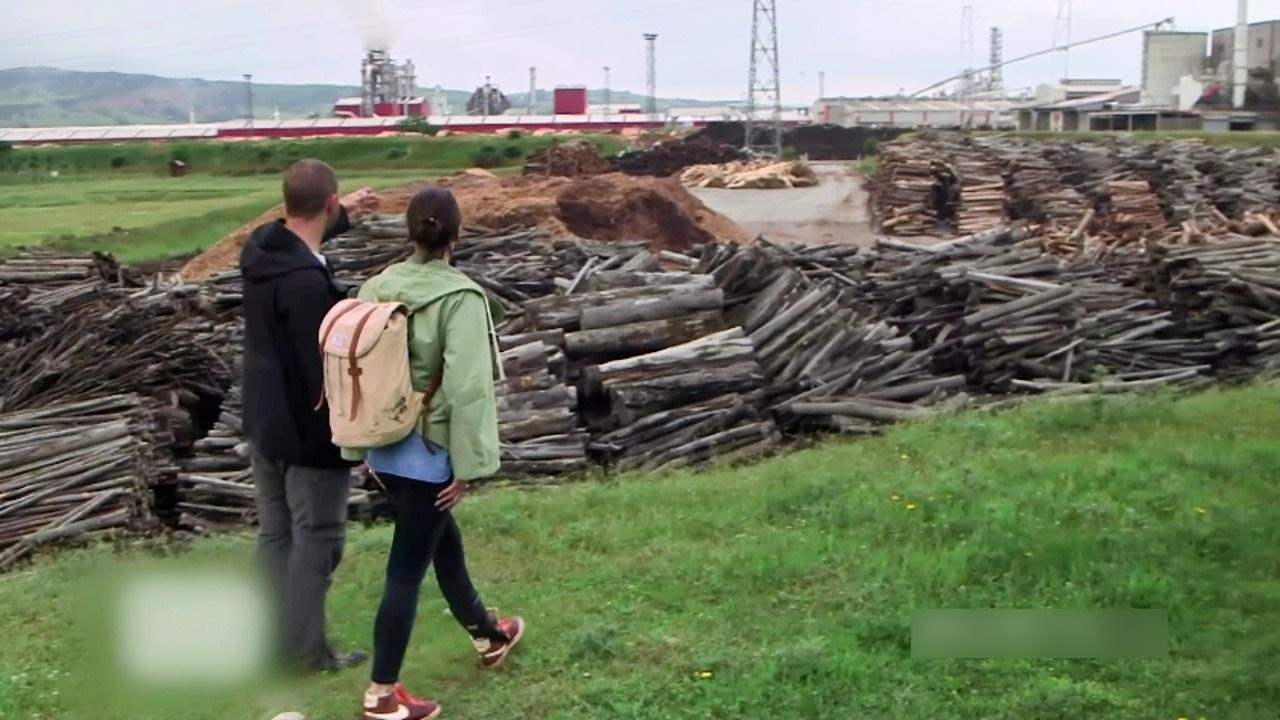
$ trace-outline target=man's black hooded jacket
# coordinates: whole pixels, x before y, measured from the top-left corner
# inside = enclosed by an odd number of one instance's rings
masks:
[[[338,468],[351,466],[332,443],[327,404],[315,410],[322,393],[323,368],[318,336],[324,315],[348,293],[334,278],[329,267],[281,220],[260,226],[246,241],[240,258],[245,326],[243,400],[245,429],[256,451],[271,460],[315,468]],[[325,241],[351,229],[345,208],[325,236]]]

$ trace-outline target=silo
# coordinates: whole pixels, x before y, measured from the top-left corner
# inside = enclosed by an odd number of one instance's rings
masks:
[[[1147,31],[1144,38],[1142,85],[1146,102],[1159,106],[1178,107],[1178,100],[1176,92],[1181,77],[1188,75],[1200,75],[1205,70],[1209,34],[1204,32]]]

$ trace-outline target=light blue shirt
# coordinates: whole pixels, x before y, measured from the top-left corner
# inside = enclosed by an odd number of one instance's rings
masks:
[[[397,476],[429,483],[442,484],[448,482],[452,476],[451,463],[447,449],[434,443],[430,443],[415,430],[402,440],[392,445],[370,449],[367,454],[366,461],[373,473]]]

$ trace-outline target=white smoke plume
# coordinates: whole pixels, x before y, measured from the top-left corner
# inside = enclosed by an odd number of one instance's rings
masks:
[[[385,0],[340,0],[353,26],[358,33],[363,43],[365,51],[376,50],[389,50],[394,38],[394,26],[386,7]]]

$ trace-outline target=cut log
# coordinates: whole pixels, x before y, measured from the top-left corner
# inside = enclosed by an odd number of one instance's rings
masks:
[[[724,293],[720,288],[702,289],[693,286],[681,286],[677,289],[666,291],[660,296],[649,295],[625,300],[616,300],[609,304],[599,305],[583,308],[580,317],[580,327],[585,330],[608,328],[626,324],[676,318],[696,312],[718,310],[724,307]]]
[[[611,356],[632,356],[648,353],[688,342],[724,328],[724,316],[718,312],[703,312],[669,319],[633,323],[569,333],[565,337],[565,350],[571,358]]]

